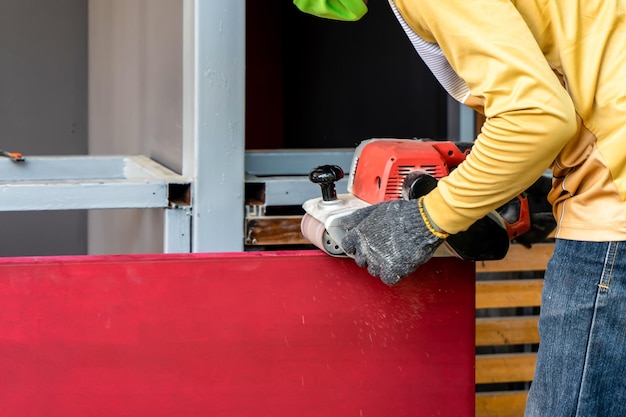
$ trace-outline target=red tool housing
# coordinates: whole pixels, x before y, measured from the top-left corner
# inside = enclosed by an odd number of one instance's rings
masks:
[[[438,179],[446,176],[464,160],[469,150],[463,151],[453,142],[445,141],[440,142],[425,140],[397,139],[376,140],[365,141],[356,150],[350,178],[350,192],[358,198],[372,204],[387,200],[401,199],[404,178],[413,171],[422,171]]]

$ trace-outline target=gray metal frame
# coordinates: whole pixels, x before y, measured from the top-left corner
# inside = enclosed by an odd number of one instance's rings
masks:
[[[192,233],[192,252],[222,252],[243,250],[244,175],[245,131],[245,0],[185,0],[184,4],[183,99],[183,174],[192,178],[192,200],[193,210]]]
[[[16,162],[6,158],[0,158],[0,211],[43,211],[50,210],[152,208],[165,209],[165,252],[190,252],[190,242],[189,238],[191,226],[190,207],[185,198],[189,185],[189,180],[144,156],[27,156],[24,162]]]
[[[244,186],[246,182],[262,182],[265,186],[265,204],[301,204],[304,200],[319,195],[319,190],[307,181],[308,170],[320,163],[337,163],[334,158],[341,152],[339,165],[349,170],[352,150],[322,151],[311,153],[290,150],[276,151],[245,152],[245,0],[184,0],[184,42],[183,155],[183,175],[192,178],[192,195],[193,213],[191,251],[196,252],[244,251],[244,218],[251,209],[245,207]],[[473,140],[473,118],[470,110],[462,106],[450,106],[449,117],[454,128],[450,135],[451,140]],[[338,192],[344,192],[346,181],[337,184]]]
[[[245,156],[245,169],[246,173],[245,180],[246,184],[262,184],[264,188],[264,206],[290,206],[303,204],[306,200],[320,196],[320,187],[309,181],[308,174],[313,167],[326,164],[332,164],[340,166],[348,177],[354,151],[351,147],[339,149],[297,150],[246,151]],[[336,182],[336,189],[338,193],[347,193],[347,179]]]
[[[475,129],[475,124],[476,120],[474,111],[470,108],[460,103],[453,98],[449,96],[447,100],[447,114],[448,122],[447,126],[448,134],[448,140],[466,142],[473,142],[476,137]]]
[[[353,150],[279,151],[245,151],[245,0],[184,0],[183,75],[183,173],[179,175],[143,156],[115,157],[28,157],[24,165],[0,158],[0,211],[132,208],[161,208],[165,210],[165,252],[211,252],[244,251],[245,183],[264,183],[266,205],[296,205],[319,194],[318,187],[308,182],[307,175],[309,168],[324,163],[336,163],[348,171]],[[450,106],[451,139],[473,140],[473,120],[469,109]],[[345,180],[337,184],[338,192],[345,192]]]

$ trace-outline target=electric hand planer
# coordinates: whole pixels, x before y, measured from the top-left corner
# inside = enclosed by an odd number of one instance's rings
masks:
[[[363,142],[357,147],[351,164],[347,194],[336,194],[334,183],[344,176],[343,169],[335,165],[327,165],[316,167],[310,172],[309,179],[321,187],[322,197],[309,200],[302,205],[305,211],[301,224],[302,235],[320,249],[333,256],[346,256],[340,245],[345,233],[339,225],[340,218],[361,208],[387,200],[400,199],[416,199],[435,188],[438,180],[447,175],[465,160],[472,147],[471,143],[409,139],[370,139]],[[493,260],[502,259],[508,251],[511,240],[518,238],[531,228],[530,212],[526,195],[520,194],[506,204],[477,221],[466,231],[449,236],[441,249],[441,255],[450,255],[469,260]]]

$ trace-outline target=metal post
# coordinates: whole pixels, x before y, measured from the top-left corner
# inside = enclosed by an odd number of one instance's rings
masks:
[[[164,253],[186,253],[191,252],[191,221],[192,211],[190,207],[178,206],[173,206],[165,210],[164,241]]]
[[[193,216],[192,227],[192,252],[216,252],[243,251],[245,119],[245,0],[184,0],[184,46],[183,173],[193,180],[192,193]]]
[[[467,142],[473,142],[476,136],[475,131],[475,114],[473,110],[465,105],[461,104],[451,97],[448,97],[447,103],[448,125],[448,140]]]

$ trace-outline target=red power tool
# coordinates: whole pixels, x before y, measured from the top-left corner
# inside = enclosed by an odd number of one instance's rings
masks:
[[[334,183],[343,177],[343,172],[339,166],[326,165],[318,167],[311,171],[309,179],[322,187],[322,197],[306,201],[303,206],[306,213],[302,219],[301,230],[304,236],[316,246],[333,256],[346,256],[340,244],[345,233],[338,225],[340,218],[360,208],[387,200],[400,199],[416,199],[435,188],[439,179],[446,176],[464,160],[471,150],[471,143],[409,139],[371,139],[362,142],[355,151],[349,177],[348,194],[336,195]],[[455,256],[469,260],[489,260],[502,259],[508,251],[510,241],[529,231],[531,224],[526,195],[522,194],[475,223],[467,230],[448,237],[442,249]]]

